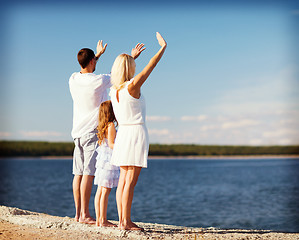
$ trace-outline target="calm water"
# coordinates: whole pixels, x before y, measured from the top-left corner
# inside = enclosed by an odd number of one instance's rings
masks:
[[[132,220],[138,221],[196,227],[240,228],[245,229],[268,229],[289,232],[299,232],[299,159],[274,159],[260,160],[256,159],[236,160],[162,160],[149,160],[148,169],[143,169],[136,187],[133,203]],[[0,204],[60,216],[75,216],[72,192],[72,160],[10,159],[0,159]],[[108,219],[117,220],[117,213],[114,188],[110,195],[108,209]],[[93,198],[96,190],[94,186],[90,205],[90,209],[94,216]]]

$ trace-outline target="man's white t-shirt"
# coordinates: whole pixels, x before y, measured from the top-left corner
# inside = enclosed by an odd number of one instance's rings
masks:
[[[99,108],[101,103],[108,100],[107,89],[111,87],[110,74],[105,74],[97,75],[93,73],[84,73],[76,72],[71,75],[69,82],[69,86],[73,101],[73,124],[72,135],[73,139],[79,138],[92,131],[96,128],[98,124],[98,120]]]

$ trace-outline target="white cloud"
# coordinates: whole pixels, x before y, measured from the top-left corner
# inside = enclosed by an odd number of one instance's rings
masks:
[[[263,143],[263,139],[251,139],[250,141],[249,139],[249,144],[252,145],[262,145]]]
[[[223,129],[240,128],[251,126],[254,126],[259,125],[259,122],[255,120],[249,119],[241,119],[243,120],[236,121],[226,122],[221,125],[222,130]]]
[[[154,121],[158,122],[161,121],[159,122],[163,121],[167,121],[171,120],[171,118],[167,116],[147,116],[146,119],[146,121],[151,121],[155,122]]]
[[[235,121],[228,121],[229,118],[227,117],[222,117],[224,116],[213,119],[211,117],[210,122],[214,123],[213,124],[205,125],[201,126],[200,129],[202,131],[206,131],[218,129],[219,129],[220,132],[220,129],[233,129],[259,125],[260,123],[259,121],[251,119],[246,119],[240,118],[239,120]]]
[[[298,133],[298,128],[297,131],[293,129],[288,129],[284,128],[286,129],[273,129],[273,131],[267,131],[262,133],[263,137],[270,138],[280,137],[287,136],[297,135]]]
[[[294,102],[298,102],[299,90],[296,70],[298,71],[296,66],[291,65],[282,69],[258,76],[250,76],[250,78],[246,76],[240,79],[240,82],[244,82],[244,84],[237,85],[229,90],[222,92],[216,104],[209,107],[209,111],[217,112],[221,114],[229,113],[234,114],[242,113],[243,114],[249,113],[262,114],[265,112],[272,112],[273,115],[276,111],[282,114],[289,110],[289,107],[293,106]]]
[[[289,125],[296,124],[299,122],[294,119],[281,119],[279,122],[280,125]]]
[[[21,131],[21,134],[26,137],[46,137],[53,136],[57,137],[58,136],[62,136],[62,133],[58,132],[54,132],[42,131]]]
[[[201,126],[200,129],[202,131],[206,131],[213,130],[219,128],[219,126],[215,125],[203,125],[205,126]]]
[[[197,116],[182,116],[181,119],[183,121],[199,121],[199,122],[203,121],[207,119],[207,116],[205,115],[201,115]]]
[[[254,113],[221,115],[215,116],[204,117],[200,118],[202,122],[198,120],[197,116],[182,116],[179,121],[173,122],[176,124],[174,128],[168,127],[169,131],[168,130],[169,135],[158,132],[153,132],[151,133],[161,134],[152,137],[154,142],[183,143],[233,145],[295,145],[299,144],[299,122],[296,117],[297,113],[296,111],[288,112],[288,115],[277,113],[277,110],[272,111],[268,110],[258,114]],[[190,121],[189,124],[185,124],[184,121]],[[195,124],[191,124],[192,120]]]
[[[169,133],[170,133],[168,129],[148,129],[149,136],[150,135],[162,136],[169,135]]]
[[[292,145],[294,142],[290,139],[285,139],[287,138],[279,140],[279,145]]]
[[[13,135],[9,132],[0,132],[0,137],[8,137]]]

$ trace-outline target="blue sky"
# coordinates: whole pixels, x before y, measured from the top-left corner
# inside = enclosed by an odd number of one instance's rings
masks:
[[[299,100],[298,47],[298,29],[299,7],[293,2],[276,1],[272,2],[241,4],[231,0],[225,5],[215,1],[214,4],[186,2],[177,2],[159,5],[155,2],[144,4],[115,2],[111,4],[103,2],[92,2],[88,5],[75,1],[66,4],[52,3],[42,4],[34,3],[28,4],[18,3],[6,5],[1,26],[3,34],[2,41],[3,48],[1,64],[1,113],[0,139],[11,140],[71,141],[72,115],[72,102],[68,87],[68,79],[73,72],[80,70],[76,57],[78,50],[86,46],[95,50],[97,41],[101,39],[108,44],[106,52],[100,59],[95,73],[109,73],[115,57],[122,52],[130,53],[131,48],[139,42],[146,44],[146,49],[137,61],[137,72],[142,69],[159,48],[154,32],[159,31],[169,44],[163,58],[142,89],[147,101],[147,125],[149,130],[151,143],[183,143],[237,145],[274,145],[299,144]]]

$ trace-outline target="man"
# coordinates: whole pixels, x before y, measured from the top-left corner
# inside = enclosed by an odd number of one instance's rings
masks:
[[[81,71],[73,73],[69,80],[69,86],[73,101],[73,124],[72,135],[75,145],[73,159],[73,172],[74,176],[73,181],[73,192],[76,211],[75,220],[82,223],[95,224],[95,219],[92,218],[89,212],[89,202],[91,194],[92,186],[95,170],[96,159],[93,156],[96,147],[97,141],[96,129],[98,124],[98,113],[100,104],[108,99],[107,88],[111,87],[110,78],[110,74],[103,74],[97,75],[93,73],[95,71],[97,62],[100,57],[106,50],[107,44],[103,47],[103,41],[100,40],[97,45],[97,53],[95,54],[91,49],[85,48],[81,49],[77,55],[78,61],[81,67]],[[131,53],[132,57],[136,59],[144,49],[144,44],[137,44]]]

